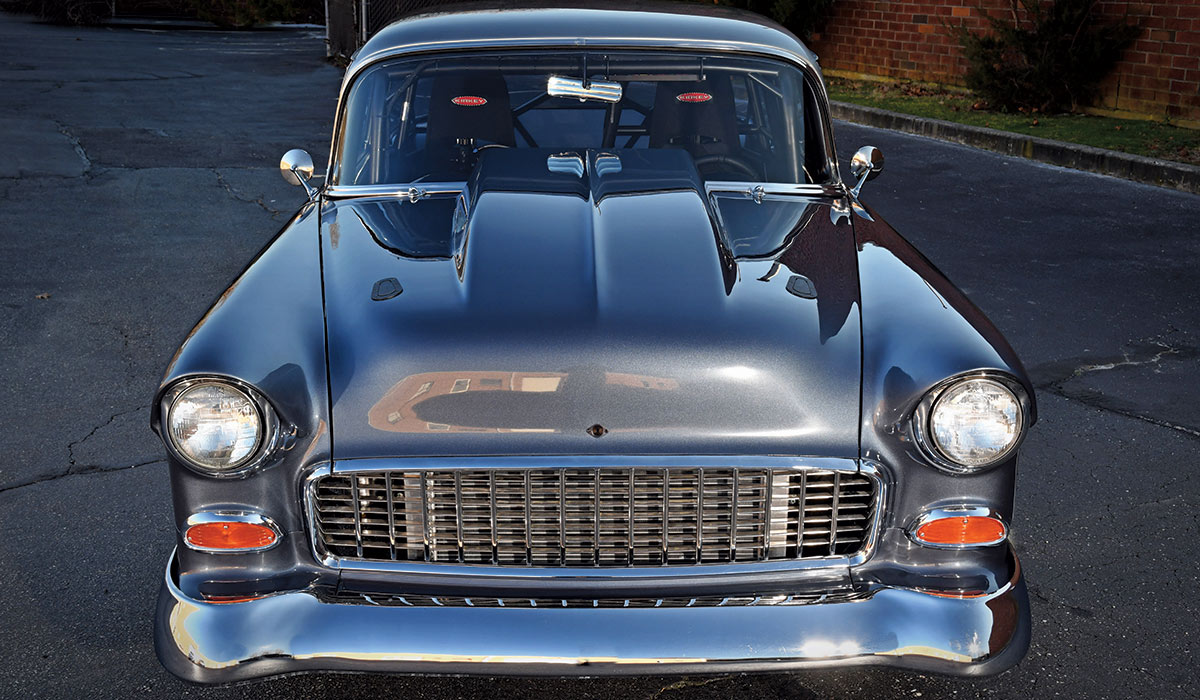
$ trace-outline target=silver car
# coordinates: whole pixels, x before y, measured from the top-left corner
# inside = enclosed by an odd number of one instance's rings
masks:
[[[431,14],[395,23],[369,41],[345,72],[328,174],[319,185],[307,153],[289,151],[280,167],[309,199],[196,326],[172,360],[156,398],[153,424],[169,455],[179,540],[163,581],[156,622],[158,656],[170,671],[191,681],[219,683],[306,671],[580,675],[711,672],[875,665],[966,675],[999,673],[1021,659],[1029,644],[1029,603],[1010,535],[1017,450],[1035,417],[1032,386],[1015,353],[983,314],[861,199],[861,188],[884,164],[878,149],[855,153],[844,179],[834,148],[827,97],[815,56],[787,31],[756,16],[697,5],[679,11],[528,9]]]

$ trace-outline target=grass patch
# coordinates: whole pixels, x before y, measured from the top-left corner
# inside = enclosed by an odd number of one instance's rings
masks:
[[[969,93],[908,83],[894,82],[881,83],[827,78],[829,93],[832,100],[874,107],[901,113],[1057,140],[1196,165],[1200,165],[1200,130],[1187,129],[1159,122],[1132,120],[1077,114],[1004,113],[988,110],[983,102]]]

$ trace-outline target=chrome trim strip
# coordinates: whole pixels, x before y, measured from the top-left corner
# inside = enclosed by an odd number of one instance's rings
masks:
[[[662,469],[662,476],[663,481],[662,490],[662,510],[663,530],[661,543],[661,549],[662,565],[668,564],[669,548],[670,514],[670,498],[669,494],[670,478],[670,471],[666,469]],[[702,514],[698,514],[697,527],[699,528],[703,526]],[[599,473],[599,470],[593,473]]]
[[[772,513],[774,501],[774,470],[767,470],[767,481],[765,495],[766,502],[764,511],[765,515],[764,527],[764,555],[769,558],[771,547],[771,535]],[[802,539],[799,543],[802,551]]]
[[[629,472],[628,513],[628,521],[631,525],[627,531],[627,561],[633,561],[635,554],[635,545],[634,540],[635,534],[633,524],[636,519],[635,507],[636,489],[636,476],[632,468]]]
[[[180,539],[186,547],[195,551],[214,554],[236,554],[252,552],[264,552],[278,546],[283,537],[283,533],[276,523],[265,515],[254,511],[234,510],[213,510],[195,512],[187,518]],[[265,546],[230,549],[205,547],[196,545],[188,540],[187,533],[193,526],[221,522],[240,522],[263,526],[269,528],[275,535],[274,541],[270,544]]]
[[[525,556],[527,561],[532,559],[532,553],[531,544],[533,540],[532,531],[532,510],[529,508],[524,508],[524,540],[526,544],[526,549]],[[523,482],[525,503],[532,503],[532,495],[531,472],[527,470],[523,472]],[[426,561],[430,560],[427,556]]]
[[[735,456],[573,456],[537,456],[361,458],[335,461],[333,465],[323,464],[311,471],[304,480],[302,495],[311,553],[317,563],[328,568],[352,571],[527,579],[617,580],[801,571],[820,568],[855,567],[870,559],[877,547],[887,495],[888,481],[881,465],[873,461],[823,457]],[[774,561],[616,568],[506,566],[420,562],[361,561],[339,557],[323,551],[316,526],[315,488],[318,480],[325,475],[396,471],[490,469],[535,469],[585,467],[705,468],[714,466],[792,469],[805,473],[817,469],[865,475],[876,480],[872,520],[867,527],[862,548],[852,556],[833,556]]]
[[[829,541],[830,550],[835,551],[838,534],[838,518],[839,500],[840,474],[835,473],[834,478],[834,486],[832,494]]]
[[[432,539],[431,534],[431,530],[430,515],[427,508],[421,508],[421,516],[424,556],[426,562],[430,559]],[[427,489],[427,475],[423,473],[420,477],[420,490],[422,503],[426,503],[427,499],[426,495]],[[311,534],[315,539],[315,528]]]
[[[600,471],[596,469],[593,473],[593,511],[594,515],[593,530],[593,561],[600,561],[601,548],[600,544],[601,524],[601,502]],[[493,522],[493,532],[495,532],[495,526]],[[493,560],[497,560],[494,555]]]
[[[801,473],[801,482],[799,502],[799,514],[797,530],[797,541],[803,544],[805,533],[805,508],[808,490],[807,473]]]
[[[351,494],[354,511],[354,531],[357,554],[360,558],[363,552],[362,539],[362,516],[359,498],[359,490],[356,484],[351,484]]]
[[[715,193],[726,194],[740,194],[760,202],[764,197],[777,196],[791,197],[796,196],[825,197],[840,197],[845,195],[844,191],[835,185],[823,184],[799,184],[766,182],[758,183],[752,183],[748,181],[707,181],[705,185],[706,193],[710,196]]]
[[[566,536],[567,529],[566,524],[567,513],[566,496],[565,470],[560,470],[558,481],[559,519],[559,561],[565,562],[567,549]],[[462,553],[460,550],[460,562],[462,558]]]
[[[871,591],[838,590],[833,592],[782,593],[761,595],[751,594],[725,596],[715,595],[688,596],[602,597],[571,598],[527,596],[437,596],[426,593],[367,593],[344,591],[339,593],[320,591],[314,591],[322,601],[333,604],[388,606],[401,605],[409,607],[462,607],[527,609],[541,607],[564,608],[623,608],[646,609],[652,608],[785,606],[794,605],[809,605],[862,600],[870,597]]]
[[[330,473],[350,473],[395,470],[408,471],[433,471],[493,469],[524,469],[628,467],[661,468],[739,467],[752,468],[799,469],[878,473],[878,464],[870,460],[858,460],[854,458],[785,456],[709,455],[505,455],[499,456],[427,457],[369,457],[334,460],[334,465]]]
[[[739,489],[740,481],[739,468],[735,466],[733,470],[732,489],[732,506],[730,510],[730,536],[729,540],[730,558],[731,562],[737,562],[737,532],[739,501]],[[804,543],[800,542],[798,548],[802,551]],[[701,524],[703,524],[703,518],[701,513]]]
[[[396,556],[395,541],[395,507],[393,496],[392,477],[390,472],[385,475],[385,486],[387,493],[388,523],[389,553],[393,560]]]
[[[827,90],[818,67],[805,55],[773,45],[727,40],[680,40],[676,38],[654,38],[561,36],[557,37],[507,37],[419,43],[383,48],[364,55],[360,54],[347,70],[339,92],[331,141],[328,174],[336,173],[336,156],[339,146],[344,104],[350,87],[359,74],[376,63],[388,59],[440,52],[486,49],[627,49],[648,49],[751,54],[783,60],[796,66],[808,77],[817,98],[817,108],[820,115],[827,171],[833,180],[829,185],[843,195],[848,191],[841,177],[836,152]],[[336,189],[327,185],[326,193]]]
[[[963,504],[959,505],[939,507],[928,510],[916,517],[905,531],[907,536],[915,543],[925,547],[939,549],[960,550],[993,547],[1004,543],[1008,538],[1009,531],[1007,525],[998,512],[986,505]],[[986,517],[999,521],[1003,528],[1002,536],[990,542],[967,544],[956,544],[934,543],[923,540],[917,536],[917,532],[920,527],[932,521],[955,517]]]
[[[433,197],[457,196],[465,192],[466,182],[444,182],[430,183],[418,182],[380,185],[339,185],[326,187],[324,193],[327,198],[335,199],[371,197],[386,197],[405,198],[414,203],[421,199]]]
[[[699,514],[700,524],[697,530],[695,559],[700,562],[703,549],[703,527],[704,505],[704,491],[703,487],[704,481],[704,467],[699,467],[698,472],[697,497],[697,511]]]
[[[461,477],[462,471],[454,471],[455,515],[456,540],[457,556],[461,562],[464,549],[463,526],[462,482]]]
[[[499,547],[499,542],[497,530],[498,526],[497,517],[496,474],[494,470],[489,472],[489,495],[490,517],[490,529],[491,561],[498,561]]]

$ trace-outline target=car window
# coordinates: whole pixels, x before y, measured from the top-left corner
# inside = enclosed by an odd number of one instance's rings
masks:
[[[563,152],[607,151],[669,149],[686,153],[699,179],[786,183],[810,183],[828,181],[823,153],[814,95],[801,71],[791,64],[764,58],[652,51],[606,52],[562,51],[551,53],[518,52],[390,59],[367,69],[356,79],[343,106],[331,180],[332,185],[361,185],[467,181],[478,164],[482,152],[491,149],[533,149]],[[619,99],[549,95],[548,85],[552,76],[578,82],[580,86],[618,85]]]

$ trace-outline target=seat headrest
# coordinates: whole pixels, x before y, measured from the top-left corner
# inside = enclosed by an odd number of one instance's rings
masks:
[[[655,102],[650,125],[649,144],[651,148],[678,147],[686,148],[695,157],[712,154],[731,154],[740,148],[737,127],[737,118],[731,81],[728,76],[717,75],[701,81],[661,82],[657,84]]]
[[[472,72],[468,73],[439,75],[435,77],[431,93],[427,134],[427,148],[443,147],[454,143],[456,139],[469,139],[512,146],[515,142],[510,99],[507,85],[501,72]]]

